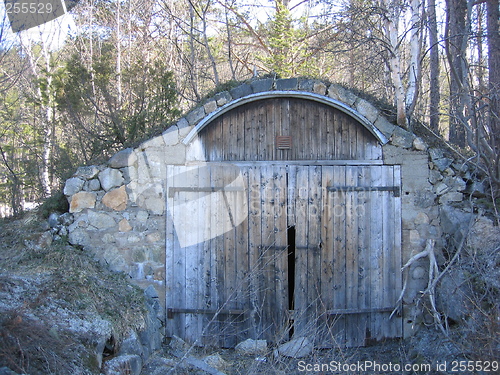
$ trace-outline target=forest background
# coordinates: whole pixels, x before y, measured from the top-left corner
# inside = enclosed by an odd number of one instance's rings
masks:
[[[479,175],[486,180],[492,199],[497,198],[500,186],[500,45],[498,0],[294,0],[262,0],[258,2],[243,0],[81,0],[71,8],[72,23],[53,20],[60,34],[45,32],[43,26],[13,35],[5,13],[0,32],[0,216],[15,215],[58,193],[62,183],[81,165],[102,162],[117,151],[164,130],[184,112],[210,95],[256,76],[275,75],[282,78],[305,76],[340,83],[389,106],[394,121],[410,131],[417,122],[423,124],[463,156],[464,160],[475,165]]]

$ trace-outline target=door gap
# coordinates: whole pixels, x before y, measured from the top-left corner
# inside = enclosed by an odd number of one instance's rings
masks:
[[[287,256],[288,268],[288,291],[289,311],[294,311],[294,303],[295,281],[295,274],[296,252],[296,233],[295,226],[289,226],[287,229],[287,246],[288,252]],[[288,326],[289,337],[292,338],[294,331],[294,316],[292,315],[289,319]]]

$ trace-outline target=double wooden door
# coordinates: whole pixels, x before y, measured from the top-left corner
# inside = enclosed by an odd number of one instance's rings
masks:
[[[176,335],[196,344],[230,347],[247,338],[264,339],[274,342],[283,342],[294,336],[308,336],[319,347],[346,346],[363,346],[367,339],[402,336],[401,316],[389,317],[401,290],[401,228],[400,173],[398,166],[372,165],[302,165],[264,164],[240,166],[210,163],[199,167],[170,166],[167,175],[168,206],[166,264],[166,281],[167,335]]]

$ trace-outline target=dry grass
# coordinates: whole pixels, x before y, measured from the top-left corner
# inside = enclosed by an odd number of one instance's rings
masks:
[[[95,351],[98,335],[107,332],[110,345],[106,350],[109,355],[117,350],[122,337],[131,328],[141,328],[144,324],[144,303],[142,291],[129,283],[124,275],[110,272],[82,251],[63,243],[50,243],[50,236],[44,234],[47,226],[36,214],[32,213],[15,220],[0,220],[0,367],[6,366],[19,373],[40,374],[99,374],[100,370]]]

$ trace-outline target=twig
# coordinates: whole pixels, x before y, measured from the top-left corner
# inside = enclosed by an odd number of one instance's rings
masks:
[[[432,249],[433,252],[434,240],[429,239],[427,241],[425,249],[421,252],[418,253],[409,259],[406,264],[402,267],[401,271],[404,272],[405,269],[409,267],[418,260],[425,257],[429,257],[429,254]],[[407,272],[405,279],[403,287],[399,297],[395,304],[396,305],[389,318],[390,320],[394,314],[398,311],[399,307],[407,288],[409,274]]]
[[[401,270],[403,271],[409,267],[418,260],[425,257],[429,257],[429,274],[427,287],[421,294],[421,298],[428,294],[431,307],[431,312],[435,323],[444,334],[448,335],[441,319],[441,315],[437,309],[435,299],[435,289],[438,283],[446,273],[450,270],[451,266],[455,263],[460,255],[463,248],[469,232],[470,231],[475,220],[475,216],[472,216],[469,222],[468,226],[454,255],[442,272],[439,272],[439,269],[435,255],[434,249],[435,241],[432,239],[428,239],[424,250],[410,258]],[[397,312],[406,290],[408,279],[408,273],[407,271],[402,291],[395,305],[396,305],[390,316],[390,319]]]

